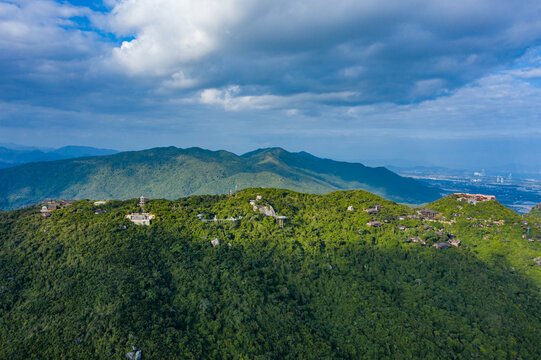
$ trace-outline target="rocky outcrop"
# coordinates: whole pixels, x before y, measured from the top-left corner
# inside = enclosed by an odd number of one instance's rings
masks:
[[[258,211],[264,215],[267,216],[271,217],[275,217],[277,216],[275,211],[271,205],[266,206],[258,205],[254,205],[253,208],[253,210],[257,212]]]

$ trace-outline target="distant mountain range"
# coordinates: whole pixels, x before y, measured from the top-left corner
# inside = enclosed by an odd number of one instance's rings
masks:
[[[383,167],[367,167],[358,163],[341,162],[319,158],[304,152],[292,153],[279,148],[260,149],[240,156],[226,151],[213,151],[196,148],[180,149],[173,146],[140,151],[124,152],[106,156],[98,156],[27,164],[0,170],[0,209],[12,209],[35,203],[47,198],[82,199],[125,199],[142,195],[153,198],[175,199],[186,195],[227,193],[249,187],[266,187],[281,188],[310,193],[325,193],[337,190],[363,189],[397,202],[416,204],[427,203],[440,197],[440,193],[410,178],[400,176]],[[64,156],[77,154],[78,148],[65,149],[60,153]]]
[[[4,168],[16,166],[32,162],[52,161],[57,160],[89,156],[100,156],[118,153],[118,151],[109,149],[101,149],[83,146],[67,146],[56,149],[41,148],[33,147],[27,147],[14,144],[0,144],[0,168]]]

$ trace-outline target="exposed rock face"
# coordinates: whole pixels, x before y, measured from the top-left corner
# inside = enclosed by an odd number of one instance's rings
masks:
[[[258,205],[254,205],[253,208],[254,211],[258,211],[264,215],[267,216],[272,217],[276,217],[276,213],[272,206],[270,205],[266,206]]]
[[[449,243],[452,245],[456,247],[459,247],[461,244],[461,240],[454,238],[452,239],[451,240],[450,238]]]

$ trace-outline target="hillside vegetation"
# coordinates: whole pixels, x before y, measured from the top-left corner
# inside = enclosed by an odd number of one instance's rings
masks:
[[[529,213],[526,214],[527,217],[533,218],[541,220],[541,203],[531,209]]]
[[[439,212],[433,220],[422,220],[414,210],[363,191],[334,192],[326,195],[311,195],[276,189],[246,189],[234,195],[194,196],[173,200],[149,200],[145,210],[157,216],[150,226],[136,226],[123,217],[139,210],[137,200],[111,201],[99,207],[84,199],[43,219],[37,207],[1,213],[0,224],[0,359],[84,358],[120,359],[136,345],[147,359],[379,359],[383,358],[404,359],[540,359],[541,267],[534,265],[541,249],[541,242],[525,240],[524,218],[493,201],[468,206],[448,197],[426,206]],[[249,203],[259,195],[256,206],[273,207],[277,214],[287,216],[282,227],[274,217],[266,217]],[[460,238],[460,246],[441,250],[430,245]],[[531,223],[531,236],[541,238],[540,226]],[[200,221],[204,219],[243,218],[238,221]],[[371,215],[362,210],[381,205],[381,209]],[[366,223],[380,221],[382,227],[369,227]],[[211,240],[217,238],[221,245],[212,247]],[[427,244],[410,241],[417,237]]]
[[[174,199],[195,194],[225,194],[232,190],[250,187],[261,187],[282,188],[305,192],[323,194],[331,191],[349,189],[364,189],[394,201],[418,204],[430,202],[440,197],[438,192],[411,179],[402,177],[384,168],[370,168],[360,164],[340,162],[318,158],[305,153],[292,153],[276,148],[260,150],[240,156],[224,151],[210,151],[197,148],[183,149],[168,147],[135,152],[126,152],[113,155],[29,164],[12,168],[0,170],[0,210],[17,208],[50,198],[81,199],[126,199],[143,195],[154,198]]]

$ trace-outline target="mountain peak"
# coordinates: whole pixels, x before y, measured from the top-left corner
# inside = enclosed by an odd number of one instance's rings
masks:
[[[248,152],[240,156],[246,158],[247,158],[255,156],[262,154],[275,154],[277,155],[285,153],[289,154],[290,153],[286,150],[280,147],[271,147],[267,148],[260,148],[256,150],[249,152]]]

